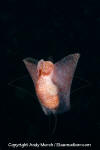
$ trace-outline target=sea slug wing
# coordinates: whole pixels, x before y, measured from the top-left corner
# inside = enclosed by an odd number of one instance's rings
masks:
[[[32,79],[34,83],[35,85],[38,77],[37,72],[37,64],[35,59],[29,57],[24,59],[23,60],[23,61]]]
[[[65,104],[65,109],[70,108],[70,93],[71,85],[75,70],[80,56],[80,54],[76,53],[75,54],[71,54],[65,57],[59,61],[54,64],[54,71],[52,79],[55,84],[56,84],[59,89],[59,92],[60,102],[63,103],[63,107],[65,102],[66,106]]]

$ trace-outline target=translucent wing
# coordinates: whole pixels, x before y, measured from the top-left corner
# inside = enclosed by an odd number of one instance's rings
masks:
[[[58,110],[58,112],[61,112],[69,110],[70,106],[70,93],[71,85],[74,74],[77,64],[78,60],[80,56],[80,54],[76,53],[77,54],[72,54],[67,56],[61,60],[56,63],[55,64],[54,71],[53,75],[52,80],[57,86],[59,89],[59,94],[60,104]]]
[[[35,85],[38,77],[37,76],[37,63],[35,59],[28,57],[30,58],[25,58],[23,61],[32,79],[34,83]]]

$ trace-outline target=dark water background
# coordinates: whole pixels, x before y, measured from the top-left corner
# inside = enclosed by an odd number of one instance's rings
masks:
[[[8,86],[8,97],[7,110],[0,109],[7,112],[7,117],[8,121],[7,125],[8,129],[7,132],[9,141],[15,141],[29,138],[30,140],[37,139],[43,142],[51,141],[53,142],[58,141],[62,143],[91,143],[95,141],[99,141],[100,121],[100,92],[100,45],[100,8],[99,1],[91,0],[75,2],[77,1],[72,1],[64,2],[40,0],[29,2],[18,2],[10,0],[4,5],[4,9],[0,16],[2,23],[1,29],[4,29],[3,35],[3,39],[6,41],[5,48],[7,50],[8,62],[8,83],[11,83],[11,81],[16,80]],[[71,94],[71,101],[72,109],[68,112],[57,116],[58,118],[56,129],[53,135],[51,137],[51,133],[55,121],[53,117],[49,118],[45,116],[39,104],[35,93],[33,84],[31,79],[22,61],[25,57],[32,57],[38,59],[36,60],[51,58],[55,62],[67,55],[75,52],[79,52],[81,56],[75,73],[71,90],[73,91],[81,87],[86,86]],[[5,131],[2,126],[2,142],[5,136]]]

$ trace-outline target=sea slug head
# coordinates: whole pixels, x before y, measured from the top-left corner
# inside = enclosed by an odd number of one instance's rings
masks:
[[[46,76],[51,74],[54,68],[54,64],[50,61],[48,61],[40,60],[37,67],[38,73],[39,78],[41,75]]]

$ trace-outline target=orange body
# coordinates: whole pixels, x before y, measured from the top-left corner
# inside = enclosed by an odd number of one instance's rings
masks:
[[[36,85],[36,89],[37,95],[41,103],[46,107],[50,109],[54,109],[58,107],[59,103],[58,90],[57,86],[53,84],[55,83],[53,83],[51,78],[52,76],[54,67],[53,63],[52,63],[49,61],[43,61],[42,59],[38,65],[38,79]]]

